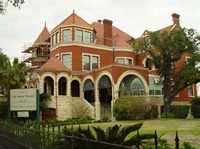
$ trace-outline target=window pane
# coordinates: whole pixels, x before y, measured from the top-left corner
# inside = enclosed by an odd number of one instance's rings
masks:
[[[83,42],[86,43],[91,43],[91,33],[89,32],[84,32],[83,35]]]
[[[69,54],[63,54],[62,57],[63,63],[67,68],[71,68],[72,60],[71,55]]]
[[[194,96],[193,87],[194,86],[188,86],[188,94],[189,98],[190,96]]]
[[[84,70],[90,70],[90,56],[88,55],[84,55],[83,58],[83,66]]]
[[[82,36],[83,32],[80,30],[76,30],[75,33],[75,41],[80,42],[82,42],[82,38],[83,34]]]
[[[120,64],[124,64],[125,62],[124,63],[124,58],[118,58],[117,57],[116,62]]]
[[[66,29],[64,30],[63,31],[63,42],[65,43],[69,43],[67,42],[71,41],[71,30],[67,29]]]
[[[98,67],[99,60],[97,56],[93,56],[92,59],[92,69],[97,69]]]
[[[59,43],[60,39],[59,32],[57,32],[56,35],[56,43]]]

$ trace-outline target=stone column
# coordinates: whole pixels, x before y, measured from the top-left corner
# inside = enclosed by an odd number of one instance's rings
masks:
[[[101,110],[100,112],[101,109],[100,108],[99,93],[98,88],[96,84],[95,87],[95,114],[96,120],[100,120],[101,119],[100,114]]]

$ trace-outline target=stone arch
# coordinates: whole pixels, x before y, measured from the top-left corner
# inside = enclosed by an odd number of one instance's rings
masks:
[[[66,97],[67,93],[67,81],[66,77],[60,77],[58,80],[58,95],[65,95]]]
[[[94,83],[91,79],[87,78],[89,79],[84,80],[83,84],[83,88],[84,98],[85,99],[90,103],[93,105],[94,105],[95,99],[95,87]]]
[[[100,119],[112,119],[112,109],[113,93],[113,89],[114,83],[112,77],[112,75],[108,72],[103,72],[97,77],[96,84],[96,91],[97,97],[100,105],[99,109],[100,107],[99,115],[100,113]]]
[[[50,76],[46,76],[45,78],[44,76],[44,80],[43,83],[44,81],[43,88],[44,93],[48,94],[53,96],[54,94],[54,87],[55,89],[54,83],[54,79]]]
[[[144,85],[145,93],[147,96],[149,92],[149,88],[147,82],[143,76],[137,72],[133,70],[129,71],[127,71],[122,74],[118,79],[116,86],[117,93],[119,91],[120,85],[122,81],[125,77],[129,75],[133,75],[139,78],[142,82]],[[118,98],[120,97],[115,97]]]
[[[74,79],[72,80],[71,81],[71,96],[74,97],[80,97],[80,84],[81,86],[80,80]]]

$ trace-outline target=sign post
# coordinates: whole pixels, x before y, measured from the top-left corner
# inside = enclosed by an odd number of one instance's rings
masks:
[[[30,111],[34,111],[36,112],[36,116],[37,122],[40,122],[40,103],[39,94],[39,90],[35,88],[31,88],[29,89],[14,89],[10,90],[10,111],[12,111],[17,112],[17,116],[20,117],[28,118],[29,117],[29,113]]]

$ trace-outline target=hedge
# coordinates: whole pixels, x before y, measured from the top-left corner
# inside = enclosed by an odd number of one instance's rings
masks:
[[[141,97],[133,97],[127,96],[129,97],[123,97],[117,100],[114,105],[114,115],[117,120],[129,120],[146,119],[153,119],[158,117],[158,106],[154,104],[153,104],[149,101],[145,99],[147,98]]]

